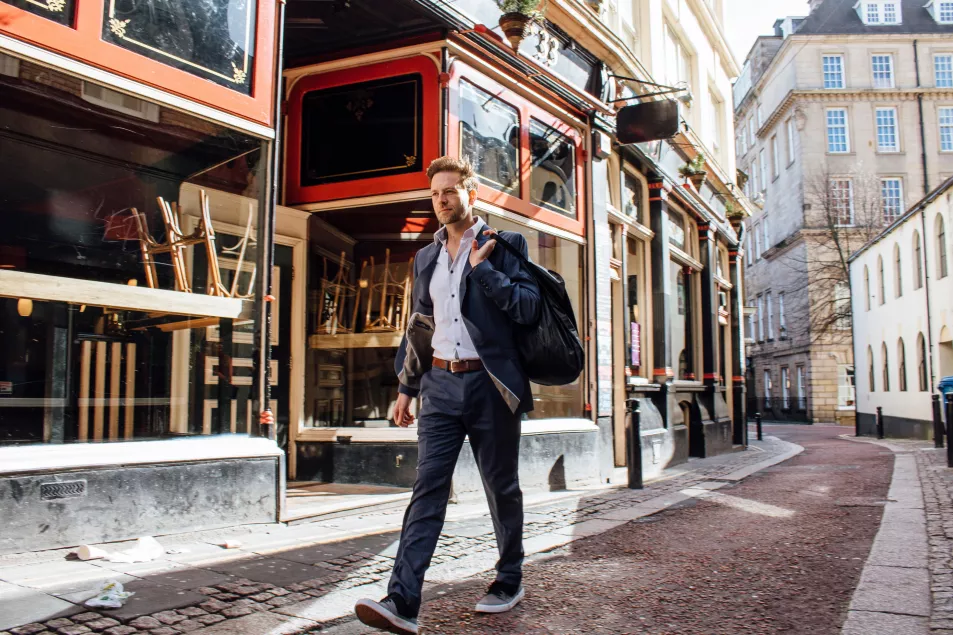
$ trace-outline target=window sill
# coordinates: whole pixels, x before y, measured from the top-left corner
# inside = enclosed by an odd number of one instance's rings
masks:
[[[828,156],[840,156],[849,157],[856,156],[856,153],[852,151],[841,152],[837,152],[827,151],[825,154]]]

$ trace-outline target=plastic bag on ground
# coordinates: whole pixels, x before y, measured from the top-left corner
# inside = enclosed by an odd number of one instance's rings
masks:
[[[135,594],[134,592],[128,592],[124,591],[123,586],[120,582],[113,580],[105,582],[95,596],[86,601],[85,605],[89,607],[106,608],[120,608],[128,598]]]

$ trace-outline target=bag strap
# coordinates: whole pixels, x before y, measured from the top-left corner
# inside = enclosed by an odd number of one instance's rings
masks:
[[[530,264],[528,258],[523,255],[521,251],[512,245],[507,239],[502,236],[501,232],[494,229],[495,235],[495,239],[498,245],[502,245],[505,249],[518,258],[523,264]]]

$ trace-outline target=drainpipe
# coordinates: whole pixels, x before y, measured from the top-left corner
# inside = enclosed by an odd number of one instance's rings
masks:
[[[920,210],[921,218],[923,249],[922,248],[927,322],[927,338],[930,385],[931,395],[934,390],[935,375],[934,370],[934,355],[932,337],[932,326],[928,260],[927,253],[928,238],[925,208]],[[919,122],[922,160],[924,197],[929,194],[929,180],[927,170],[927,164],[924,117],[923,112],[923,93],[918,93]],[[918,42],[915,38],[913,42],[914,51],[917,89],[921,87],[920,71],[918,51]]]
[[[930,192],[929,183],[926,146],[924,117],[923,108],[923,94],[918,92],[917,96],[919,116],[919,121],[923,178],[923,193],[925,197]],[[918,50],[918,41],[914,39],[913,43],[915,63],[916,79],[916,84],[917,88],[921,88],[920,68]]]

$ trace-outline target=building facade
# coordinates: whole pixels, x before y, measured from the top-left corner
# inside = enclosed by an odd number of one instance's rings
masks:
[[[750,371],[754,408],[773,418],[850,424],[854,422],[856,369],[851,342],[847,258],[877,235],[941,180],[953,173],[950,119],[953,78],[948,70],[953,53],[949,45],[953,24],[937,2],[926,7],[915,1],[861,2],[842,0],[816,0],[808,16],[777,20],[774,35],[760,38],[751,51],[735,90],[736,141],[739,167],[747,176],[746,191],[759,207],[748,223],[746,265]]]
[[[875,240],[855,254],[850,261],[852,294],[854,355],[860,364],[857,379],[857,427],[861,434],[876,435],[877,408],[882,408],[885,437],[933,438],[932,396],[939,394],[937,387],[940,380],[953,374],[953,278],[950,274],[951,241],[950,224],[953,220],[953,177],[948,179],[905,213]]]
[[[585,372],[572,386],[534,387],[535,410],[523,421],[521,479],[526,489],[614,483],[625,460],[626,400],[640,400],[645,476],[689,459],[726,452],[745,444],[742,223],[751,206],[736,186],[729,82],[739,72],[724,39],[722,3],[656,0],[624,9],[617,3],[550,2],[516,48],[494,31],[501,12],[492,0],[319,3],[242,3],[255,52],[214,61],[203,43],[187,41],[184,22],[162,35],[111,5],[82,19],[41,17],[30,3],[2,5],[13,21],[0,21],[2,109],[16,103],[23,128],[0,133],[7,169],[0,200],[25,219],[0,247],[0,293],[6,306],[0,390],[0,512],[19,521],[0,535],[0,552],[44,548],[246,523],[298,520],[328,511],[301,503],[315,487],[326,501],[351,483],[406,489],[416,476],[416,431],[390,424],[397,386],[392,362],[405,322],[413,256],[436,231],[425,170],[442,153],[469,158],[481,177],[477,210],[493,227],[523,232],[533,258],[565,278],[589,357]],[[623,106],[673,98],[654,84],[677,87],[681,114],[665,140],[620,143],[616,118]],[[96,516],[103,497],[138,480],[152,484],[115,511],[143,522],[129,527]],[[482,487],[470,451],[465,448],[453,482],[456,495],[475,493]],[[37,532],[53,505],[63,521],[54,533]],[[98,43],[90,49],[58,36],[64,29],[87,30],[75,39]],[[70,106],[52,113],[37,106],[52,96]],[[194,57],[160,52],[171,41]],[[66,126],[98,131],[72,138]],[[681,175],[690,162],[706,174]],[[191,500],[220,501],[199,509]]]

